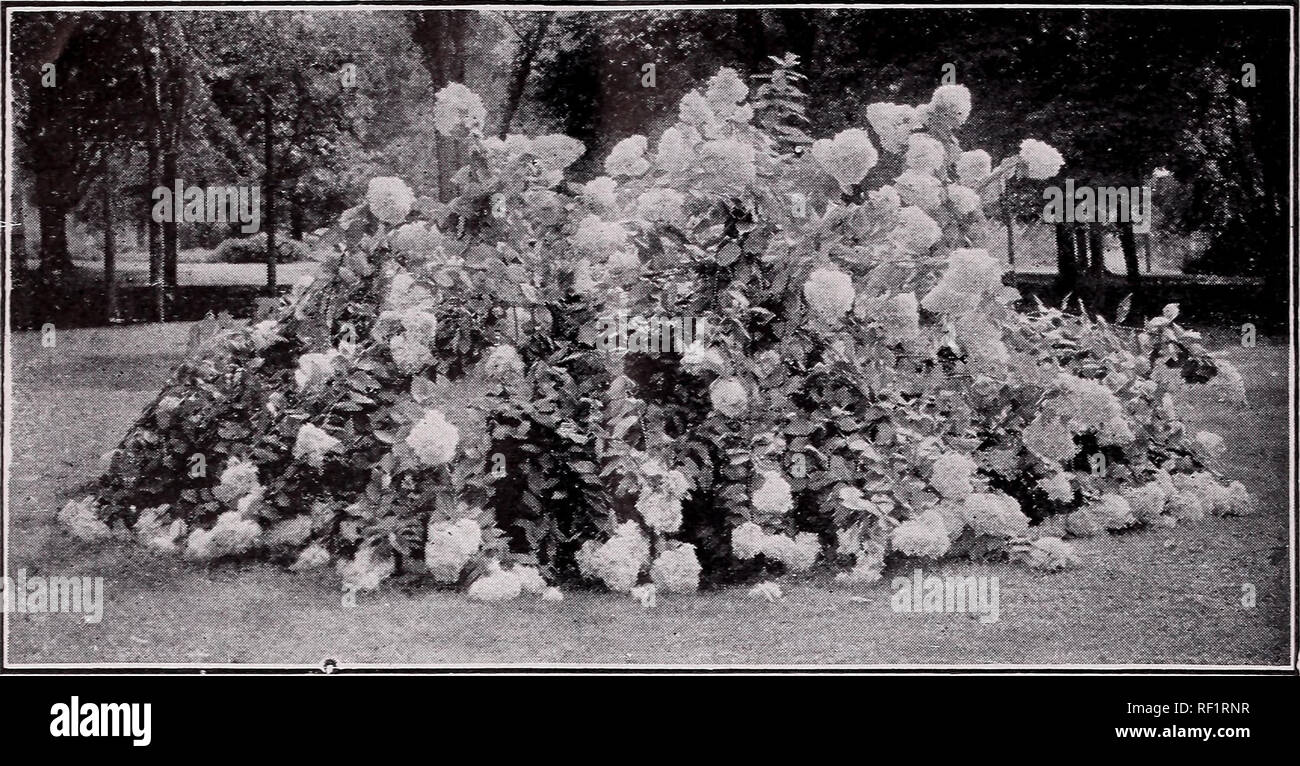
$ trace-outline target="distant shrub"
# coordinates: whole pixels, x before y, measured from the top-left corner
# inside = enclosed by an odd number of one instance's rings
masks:
[[[221,241],[216,250],[215,262],[228,263],[265,263],[267,244],[265,233],[245,238],[231,238]],[[281,239],[277,238],[276,245],[277,262],[284,263],[300,261],[307,257],[307,247],[301,242],[287,238]]]

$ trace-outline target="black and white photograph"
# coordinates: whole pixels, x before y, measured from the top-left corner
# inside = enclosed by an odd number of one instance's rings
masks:
[[[4,2],[4,672],[469,671],[1190,671],[1295,673],[1295,5],[907,5],[39,3]]]

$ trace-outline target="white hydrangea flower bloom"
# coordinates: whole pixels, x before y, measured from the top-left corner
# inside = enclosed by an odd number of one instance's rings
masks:
[[[1022,513],[1018,502],[1009,496],[997,493],[973,493],[966,497],[962,506],[963,519],[976,533],[1005,538],[1022,536],[1027,533],[1029,526],[1029,518]]]
[[[696,90],[692,90],[683,97],[679,105],[679,120],[683,123],[701,130],[705,129],[717,122],[717,117],[710,106],[708,100]]]
[[[903,522],[892,530],[890,541],[893,549],[911,557],[939,558],[948,551],[951,543],[942,515],[934,509],[928,509],[917,517]]]
[[[725,367],[725,361],[720,351],[713,347],[706,347],[702,341],[695,340],[683,349],[681,362],[683,366],[691,370],[710,369],[721,372]]]
[[[914,256],[926,252],[942,238],[942,229],[924,210],[914,206],[900,208],[898,215],[898,223],[890,234],[890,241],[906,256]]]
[[[1121,494],[1107,493],[1097,502],[1089,505],[1089,511],[1106,530],[1116,530],[1125,528],[1136,524],[1137,520],[1128,501]]]
[[[944,167],[946,160],[946,150],[941,143],[929,135],[922,133],[913,133],[908,138],[904,161],[906,169],[922,173],[937,173]]]
[[[391,357],[399,370],[408,375],[413,375],[422,371],[434,362],[434,357],[428,346],[407,334],[398,334],[389,339],[388,344]]]
[[[892,153],[896,153],[902,150],[911,131],[915,113],[915,109],[911,106],[888,103],[875,103],[868,106],[866,111],[867,119],[880,141],[882,150]]]
[[[493,602],[511,600],[520,596],[522,592],[523,586],[521,579],[516,572],[502,569],[499,562],[493,561],[489,563],[489,572],[475,580],[470,586],[467,594],[469,598],[480,601]]]
[[[580,555],[579,564],[584,574],[602,581],[610,590],[618,592],[630,592],[635,586],[640,574],[650,562],[649,542],[634,522],[626,522],[618,527],[614,536],[602,545],[590,540],[584,547],[585,555]]]
[[[1171,496],[1166,503],[1166,509],[1173,518],[1180,520],[1199,520],[1204,518],[1205,512],[1200,497],[1195,490],[1182,490]]]
[[[802,532],[792,537],[776,534],[766,536],[762,553],[769,558],[782,563],[788,573],[801,573],[811,568],[820,554],[821,546],[818,536],[814,533]]]
[[[909,292],[893,296],[883,302],[880,312],[875,316],[875,320],[884,333],[886,342],[891,345],[901,342],[906,342],[917,339],[920,333],[919,316],[919,305],[914,293]]]
[[[484,373],[488,378],[497,380],[519,376],[525,371],[525,363],[514,346],[502,344],[493,347],[489,350],[483,363]]]
[[[751,498],[751,504],[757,514],[762,517],[774,521],[782,518],[793,509],[794,504],[791,487],[780,471],[772,470],[765,470],[761,472],[763,481]]]
[[[672,225],[679,225],[685,221],[684,205],[686,200],[684,195],[671,188],[654,188],[646,191],[639,196],[637,202],[637,210],[639,215],[648,222]]]
[[[580,221],[571,241],[576,251],[581,255],[602,260],[627,247],[630,232],[620,224],[615,222],[606,222],[594,215],[587,215]]]
[[[376,177],[369,182],[367,194],[367,203],[371,211],[379,220],[391,225],[403,223],[411,210],[415,200],[414,193],[404,181],[395,177]]]
[[[1064,158],[1056,149],[1041,141],[1034,139],[1025,139],[1020,146],[1019,156],[1027,177],[1036,180],[1042,180],[1056,176],[1064,162]]]
[[[969,150],[961,153],[956,162],[956,170],[958,179],[961,185],[974,188],[992,173],[991,157],[985,150]]]
[[[250,329],[250,340],[255,350],[264,351],[280,339],[278,332],[278,323],[272,319],[267,319],[254,324]]]
[[[301,551],[289,569],[295,572],[310,571],[328,566],[331,561],[332,556],[322,543],[317,542],[309,545]]]
[[[729,67],[722,67],[707,83],[705,98],[714,114],[722,118],[729,118],[736,112],[738,104],[746,99],[748,92],[748,88],[740,77],[736,70]]]
[[[59,521],[76,539],[91,542],[108,539],[112,536],[111,530],[105,522],[101,520],[96,512],[98,501],[92,496],[87,496],[79,501],[69,500],[57,515]]]
[[[567,168],[586,152],[586,148],[583,143],[566,135],[560,134],[548,134],[533,139],[531,143],[531,152],[537,159],[541,169],[548,171],[561,171]]]
[[[406,255],[418,256],[426,258],[434,256],[443,243],[443,235],[433,223],[422,221],[414,221],[403,225],[394,231],[390,239],[390,245],[395,252]]]
[[[222,473],[220,479],[220,484],[232,498],[238,498],[250,494],[260,487],[258,464],[251,461],[245,461],[236,457],[231,459]]]
[[[943,498],[951,500],[963,500],[973,492],[972,479],[975,473],[976,466],[973,460],[965,454],[957,453],[945,453],[935,460],[932,468],[930,481],[931,485]]]
[[[1022,441],[1028,449],[1046,460],[1060,462],[1072,459],[1078,451],[1072,435],[1060,418],[1048,416],[1040,412],[1030,424],[1022,430]]]
[[[545,597],[549,587],[541,573],[536,567],[516,565],[510,571],[518,577],[521,587],[521,594]]]
[[[642,135],[635,135],[618,142],[605,161],[606,173],[612,177],[626,176],[631,177],[638,177],[644,174],[649,168],[649,163],[644,157],[647,147],[647,138]]]
[[[636,508],[642,519],[648,527],[662,534],[670,534],[679,530],[682,522],[682,498],[669,493],[645,488],[638,497]]]
[[[298,366],[295,372],[295,379],[297,386],[300,391],[325,381],[332,377],[334,372],[334,360],[340,355],[336,349],[330,349],[324,352],[303,354],[299,357]]]
[[[810,307],[821,317],[827,320],[838,321],[853,308],[855,292],[850,275],[832,266],[815,269],[809,276],[803,287],[803,294]]]
[[[972,189],[959,184],[952,184],[947,187],[948,200],[959,215],[970,215],[981,209],[981,200],[978,194]]]
[[[901,204],[901,200],[895,188],[891,185],[884,185],[879,190],[868,191],[868,206],[873,213],[877,213],[883,216],[893,216],[898,215]]]
[[[1125,497],[1137,521],[1148,524],[1163,515],[1167,494],[1160,484],[1154,481],[1146,484],[1128,488],[1125,492]]]
[[[655,559],[651,567],[651,578],[657,587],[667,592],[690,593],[698,590],[701,570],[696,551],[695,546],[690,544],[680,544],[661,552]]]
[[[902,202],[907,205],[913,205],[927,211],[933,211],[941,206],[945,198],[943,186],[939,179],[932,173],[925,173],[912,170],[905,170],[895,181],[894,186]]]
[[[842,189],[848,190],[863,179],[870,170],[877,163],[878,155],[867,131],[855,128],[850,128],[835,135],[833,139],[817,139],[811,147],[811,153],[814,159],[826,173],[836,179]]]
[[[434,124],[438,133],[450,137],[463,137],[481,135],[486,121],[486,111],[480,97],[462,83],[450,83],[435,93],[434,114]]]
[[[714,409],[729,417],[739,417],[744,411],[748,402],[748,394],[742,383],[737,378],[719,378],[710,385],[710,399]]]
[[[957,125],[964,124],[968,118],[972,107],[970,90],[964,86],[956,84],[946,84],[937,88],[933,94],[929,104],[931,117],[940,116],[948,117]]]
[[[670,173],[678,173],[690,167],[692,160],[693,149],[681,131],[674,127],[669,127],[661,135],[657,148],[655,159],[656,166],[662,171]]]
[[[325,455],[338,449],[341,445],[341,441],[319,428],[309,423],[304,423],[297,432],[293,453],[296,459],[303,460],[315,468],[322,468]]]
[[[423,464],[432,467],[440,466],[450,462],[455,458],[459,440],[459,430],[448,421],[443,413],[437,409],[427,409],[423,418],[412,429],[406,440],[407,445],[412,449]]]
[[[730,139],[708,140],[701,145],[699,153],[699,166],[706,181],[722,189],[733,190],[745,187],[754,182],[756,178],[755,154],[753,145]]]
[[[1040,479],[1037,486],[1044,491],[1051,500],[1058,502],[1070,502],[1074,497],[1074,490],[1070,481],[1071,473],[1058,471]],[[1072,439],[1069,447],[1072,455],[1075,448]],[[1060,431],[1064,432],[1063,426]]]
[[[185,555],[187,559],[204,561],[246,553],[255,545],[262,529],[256,521],[245,519],[239,511],[229,511],[219,515],[212,529],[206,530],[199,529],[192,532],[188,538]]]
[[[424,556],[424,561],[435,581],[450,585],[458,581],[465,566],[482,545],[483,539],[480,525],[472,519],[463,518],[455,521],[431,521],[428,527]]]
[[[763,553],[766,547],[767,533],[757,524],[753,522],[744,522],[732,530],[731,537],[732,554],[743,560],[751,559]]]
[[[608,176],[600,176],[584,184],[582,191],[582,197],[592,208],[601,211],[613,211],[617,206],[617,182]]]
[[[1243,484],[1239,481],[1233,481],[1228,485],[1229,499],[1229,507],[1227,513],[1231,515],[1246,515],[1254,511],[1256,503],[1254,499]]]

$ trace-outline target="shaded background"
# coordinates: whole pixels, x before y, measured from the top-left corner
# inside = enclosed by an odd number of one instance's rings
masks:
[[[576,176],[592,176],[612,144],[633,133],[655,135],[675,120],[679,98],[723,65],[754,75],[771,69],[769,57],[794,53],[806,75],[814,137],[863,124],[868,103],[925,101],[946,70],[971,89],[976,105],[962,141],[1001,158],[1030,135],[1057,146],[1068,160],[1062,174],[1080,185],[1152,185],[1158,214],[1149,238],[1120,226],[1041,224],[1041,186],[1021,181],[996,219],[1009,230],[1002,256],[1019,282],[1058,297],[1069,291],[1099,308],[1132,291],[1146,297],[1135,309],[1178,298],[1211,318],[1281,318],[1287,308],[1289,14],[1280,10],[797,10],[590,12],[441,11],[18,12],[11,23],[16,194],[6,217],[15,223],[13,321],[19,327],[191,318],[212,310],[246,311],[253,298],[311,272],[311,236],[359,198],[373,175],[400,175],[422,192],[449,197],[457,158],[431,127],[433,94],[448,82],[464,82],[485,98],[491,133],[563,131],[587,143]],[[150,191],[179,177],[196,186],[246,184],[262,187],[262,235],[244,243],[236,225],[154,223]],[[654,88],[643,86],[644,64],[655,65]]]

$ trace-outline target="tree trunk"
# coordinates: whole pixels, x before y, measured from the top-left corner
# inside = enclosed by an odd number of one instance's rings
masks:
[[[262,223],[265,228],[267,237],[266,268],[268,295],[273,297],[276,292],[276,236],[274,209],[275,180],[273,168],[273,132],[271,99],[269,94],[263,94],[264,165],[265,170],[264,181],[265,215]]]
[[[1062,293],[1073,292],[1077,285],[1077,262],[1075,257],[1074,240],[1070,225],[1063,222],[1059,222],[1055,224],[1055,231],[1057,251],[1057,265],[1058,273],[1057,282],[1058,288]]]
[[[36,181],[36,202],[40,219],[40,238],[39,269],[42,280],[59,280],[63,272],[71,268],[72,264],[67,244],[66,218],[70,205],[59,189],[48,179],[38,175]]]
[[[166,319],[166,295],[163,279],[163,250],[161,224],[152,216],[152,207],[148,223],[149,282],[153,295],[157,320],[163,323]],[[159,185],[159,152],[155,129],[147,148],[147,184]]]
[[[1090,275],[1099,282],[1106,273],[1104,255],[1104,241],[1100,222],[1087,223],[1087,246],[1090,252]]]
[[[289,215],[289,231],[291,238],[299,241],[303,238],[305,226],[304,213],[301,204],[294,200],[288,201]]]
[[[1135,285],[1140,281],[1140,269],[1135,232],[1131,221],[1127,222],[1121,221],[1119,225],[1119,239],[1124,259],[1127,279],[1130,284]]]
[[[171,220],[162,223],[162,281],[165,288],[170,293],[177,284],[178,238],[178,222],[174,215]],[[169,141],[169,145],[163,150],[162,173],[163,184],[174,188],[178,170],[178,148]],[[182,208],[182,200],[175,200],[175,205]]]
[[[112,194],[111,175],[104,180],[102,206],[104,237],[104,279],[105,301],[107,320],[111,322],[117,315],[117,302],[115,276],[115,256],[114,221],[111,200]]]
[[[1013,218],[1011,214],[1009,206],[1004,201],[1002,206],[1003,221],[1006,227],[1007,249],[1009,265],[1011,271],[1015,272],[1015,247],[1014,243]]]
[[[508,133],[526,88],[533,61],[545,38],[553,17],[552,13],[546,12],[541,15],[536,27],[521,42],[522,49],[518,65],[513,73],[504,108],[499,136],[504,139]]]

